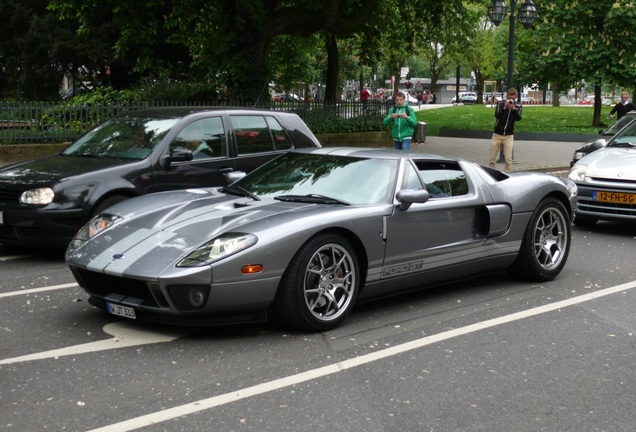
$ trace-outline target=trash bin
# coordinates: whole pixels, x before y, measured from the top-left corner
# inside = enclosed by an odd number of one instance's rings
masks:
[[[415,128],[414,134],[413,141],[417,143],[425,143],[426,137],[426,130],[427,126],[426,122],[418,122],[418,123]]]

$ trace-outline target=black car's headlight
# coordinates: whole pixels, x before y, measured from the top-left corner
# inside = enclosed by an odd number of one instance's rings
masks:
[[[257,238],[254,234],[240,233],[226,233],[203,244],[191,252],[182,260],[176,265],[179,267],[193,267],[203,265],[207,265],[232,255],[248,248],[257,243]]]
[[[574,161],[578,161],[578,160],[587,155],[587,153],[583,151],[576,151],[574,154],[573,159]]]
[[[587,165],[583,164],[576,164],[571,168],[569,173],[568,176],[569,179],[575,182],[579,182],[584,181],[587,168]]]
[[[47,187],[42,187],[44,188],[39,188],[28,190],[22,193],[20,197],[20,202],[24,204],[43,205],[49,204],[53,201],[55,194],[52,189]]]
[[[124,219],[118,215],[101,214],[98,216],[93,218],[85,225],[81,229],[74,238],[71,243],[71,248],[76,248],[113,225],[118,221]]]

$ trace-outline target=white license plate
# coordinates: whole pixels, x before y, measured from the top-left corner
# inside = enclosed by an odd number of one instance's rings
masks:
[[[135,311],[133,308],[119,305],[110,303],[107,303],[107,309],[110,314],[124,317],[132,319],[136,319]]]
[[[4,224],[3,214],[4,213],[0,211],[0,225]]]

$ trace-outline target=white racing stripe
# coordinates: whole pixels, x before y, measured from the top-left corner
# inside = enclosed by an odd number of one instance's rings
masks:
[[[123,432],[151,426],[155,424],[248,398],[330,375],[352,368],[366,364],[446,340],[515,321],[561,309],[620,292],[636,288],[636,280],[628,283],[524,311],[477,323],[416,340],[383,350],[286,377],[201,400],[171,408],[95,429],[88,432]]]
[[[0,299],[13,296],[24,295],[35,293],[43,292],[52,290],[63,289],[69,288],[78,287],[78,283],[69,283],[67,284],[55,285],[53,286],[37,288],[14,291],[6,293],[0,293]]]

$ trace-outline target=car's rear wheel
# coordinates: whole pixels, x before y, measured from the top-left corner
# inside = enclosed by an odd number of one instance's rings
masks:
[[[594,218],[583,217],[579,216],[575,216],[574,220],[574,224],[580,227],[585,228],[590,228],[594,226],[597,222],[598,220]]]
[[[334,234],[323,234],[312,239],[302,246],[289,265],[281,282],[275,305],[279,318],[298,329],[310,331],[325,331],[335,328],[343,321],[352,309],[359,287],[359,265],[353,248],[350,242],[342,236]]]
[[[525,279],[536,281],[549,281],[558,275],[566,263],[571,244],[571,227],[568,213],[562,202],[555,198],[547,198],[541,201],[533,213],[524,234],[518,257],[513,265],[512,271]]]

